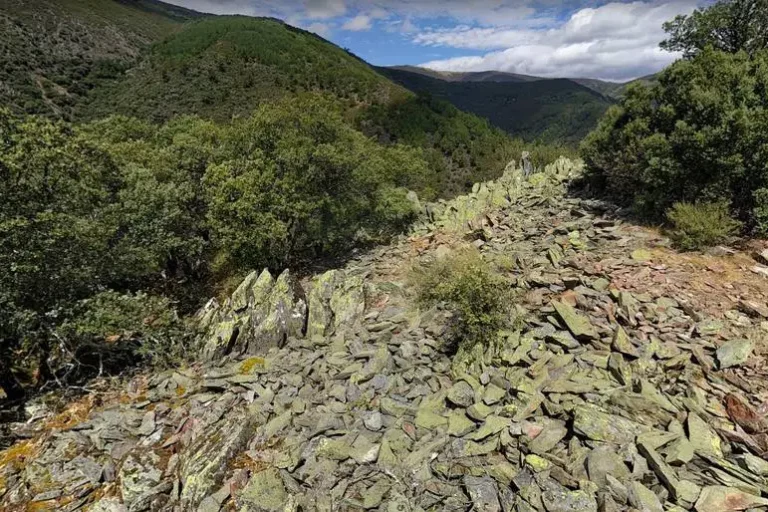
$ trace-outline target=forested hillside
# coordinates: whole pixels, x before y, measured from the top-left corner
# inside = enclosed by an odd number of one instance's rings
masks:
[[[106,0],[4,0],[0,5],[0,105],[11,108],[15,111],[57,116],[68,119],[89,91],[110,80],[118,78],[137,61],[142,50],[161,38],[180,29],[183,22],[200,17],[198,13],[153,0],[133,0],[121,2]]]
[[[361,60],[315,35],[272,19],[240,17],[218,17],[205,19],[187,26],[185,30],[155,45],[144,64],[120,82],[97,91],[83,112],[84,118],[97,118],[114,113],[130,115],[161,122],[180,114],[194,114],[220,121],[228,120],[235,116],[249,114],[259,103],[297,94],[304,91],[323,91],[343,100],[364,104],[387,102],[407,96],[405,91],[378,74]]]
[[[416,72],[400,68],[379,68],[381,72],[410,90],[429,94],[448,101],[465,111],[481,116],[510,134],[529,140],[539,139],[550,142],[578,143],[596,125],[599,118],[612,103],[611,99],[587,87],[568,79],[541,79],[501,73],[473,74],[437,74],[433,77],[422,71]]]

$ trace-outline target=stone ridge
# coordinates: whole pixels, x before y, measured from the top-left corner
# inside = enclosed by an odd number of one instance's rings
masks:
[[[563,161],[527,178],[511,167],[499,181],[478,186],[467,196],[425,207],[428,216],[409,237],[359,256],[343,268],[317,276],[302,289],[290,274],[252,273],[222,306],[211,301],[201,312],[205,363],[137,378],[120,390],[89,396],[60,415],[17,428],[27,437],[0,455],[0,510],[33,509],[111,511],[257,511],[342,510],[418,511],[453,510],[566,512],[691,510],[711,512],[768,508],[768,435],[761,405],[766,394],[764,306],[767,287],[750,289],[739,298],[757,306],[711,313],[707,297],[690,292],[688,280],[672,288],[668,280],[682,272],[674,258],[664,261],[664,238],[621,221],[610,205],[565,196],[566,182],[579,165]],[[503,343],[476,349],[467,360],[453,361],[443,349],[451,314],[439,308],[419,309],[401,275],[420,259],[448,253],[461,243],[471,243],[506,274],[520,294],[516,307],[524,325],[503,335]],[[633,274],[645,277],[624,287]]]

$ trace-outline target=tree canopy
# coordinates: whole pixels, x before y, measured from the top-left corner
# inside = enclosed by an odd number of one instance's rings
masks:
[[[660,44],[663,49],[675,52],[681,52],[687,57],[692,57],[708,47],[730,53],[742,51],[752,54],[768,47],[768,0],[721,0],[713,5],[695,10],[691,15],[680,15],[664,24],[664,28],[669,34],[669,38]]]

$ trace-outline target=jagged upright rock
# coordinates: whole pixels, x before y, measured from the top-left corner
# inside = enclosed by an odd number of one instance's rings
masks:
[[[189,447],[183,453],[179,466],[179,477],[183,486],[180,498],[182,503],[191,509],[201,503],[205,497],[211,494],[222,484],[222,480],[227,470],[227,463],[238,453],[242,451],[255,429],[254,421],[247,411],[239,410],[231,414],[227,414],[223,421],[211,428],[203,435],[199,435]]]
[[[201,322],[205,320],[209,326],[204,338],[203,357],[208,360],[219,358],[232,352],[254,354],[265,351],[271,347],[282,345],[288,337],[302,337],[305,331],[307,307],[304,291],[290,272],[286,269],[276,280],[267,269],[258,274],[254,273],[249,274],[232,295],[214,315],[209,309],[202,315]]]
[[[331,270],[313,279],[309,293],[309,308],[307,326],[307,336],[311,339],[317,337],[327,337],[337,330],[340,326],[353,324],[362,314],[365,308],[365,297],[363,281],[360,277],[347,276],[345,272],[340,270]]]
[[[248,322],[241,334],[241,339],[236,345],[241,348],[240,352],[251,354],[257,354],[271,347],[281,346],[289,336],[300,337],[304,335],[307,313],[307,305],[304,292],[298,282],[287,269],[273,283],[269,291],[261,301],[257,301],[248,318]]]

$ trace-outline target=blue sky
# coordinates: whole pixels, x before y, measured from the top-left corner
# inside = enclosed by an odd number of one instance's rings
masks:
[[[266,0],[169,0],[173,3],[205,12],[277,17],[291,24],[313,31],[376,65],[419,65],[445,71],[473,71],[496,70],[550,77],[585,77],[622,81],[657,72],[679,56],[660,51],[657,43],[664,38],[662,23],[678,14],[689,14],[702,0],[660,0],[613,2],[597,1],[520,0],[284,0],[279,2]]]

